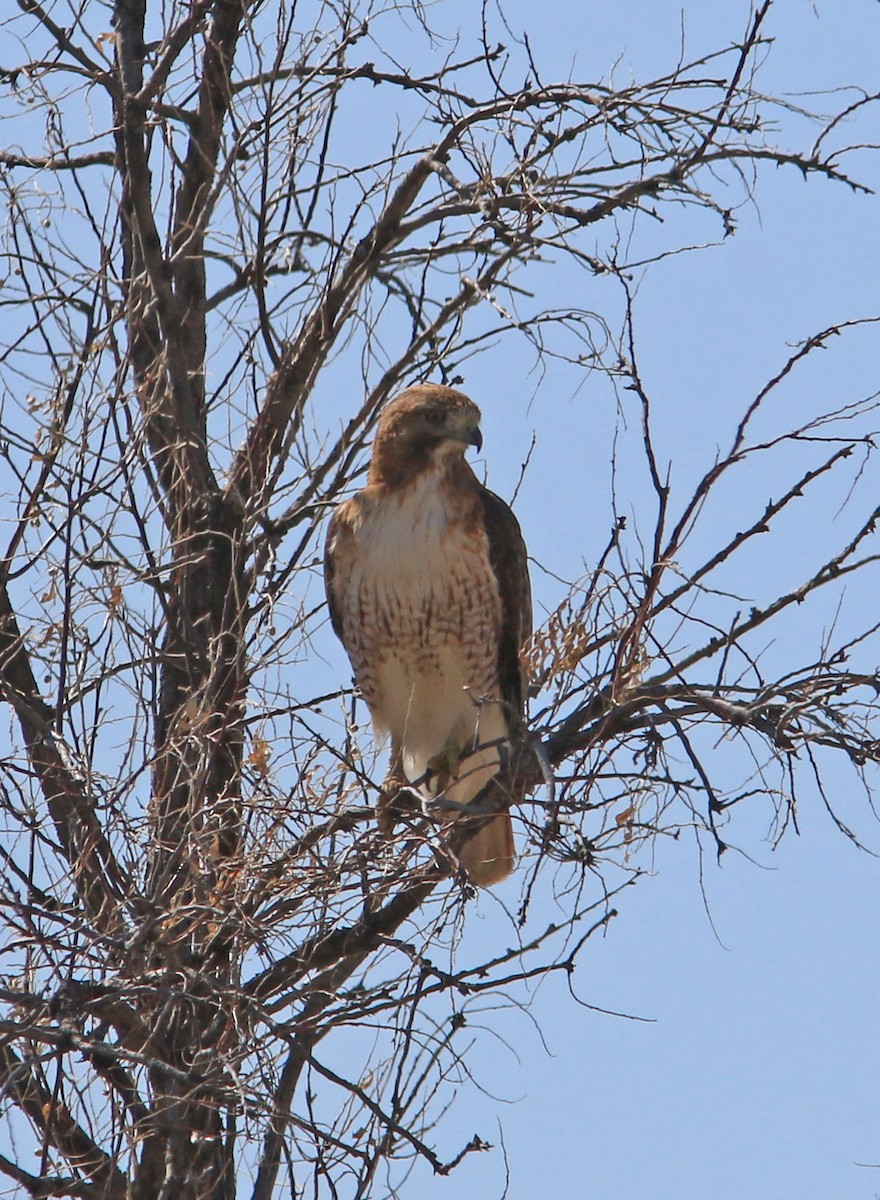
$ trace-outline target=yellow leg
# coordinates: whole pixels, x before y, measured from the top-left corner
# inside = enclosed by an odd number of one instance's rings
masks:
[[[443,749],[427,761],[427,769],[433,791],[437,794],[443,793],[457,774],[461,758],[461,748],[456,738],[451,733]]]
[[[403,771],[400,743],[392,738],[391,755],[388,770],[380,792],[376,810],[376,817],[380,832],[387,837],[392,833],[396,817],[400,815],[400,810],[397,804],[399,794],[408,784]]]

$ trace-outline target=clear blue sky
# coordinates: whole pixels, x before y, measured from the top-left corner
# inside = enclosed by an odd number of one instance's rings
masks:
[[[474,1061],[476,1077],[491,1095],[467,1095],[436,1136],[441,1156],[478,1134],[505,1148],[510,1172],[508,1200],[706,1200],[771,1197],[775,1200],[873,1200],[879,1189],[880,1157],[880,980],[878,976],[880,863],[841,838],[816,800],[800,812],[801,832],[774,851],[766,839],[766,810],[740,819],[735,840],[752,858],[729,853],[720,867],[704,862],[705,906],[693,844],[658,845],[652,877],[625,894],[606,938],[593,942],[576,977],[577,993],[591,1004],[648,1019],[640,1022],[600,1015],[575,1005],[560,978],[543,985],[530,1012],[489,1012]],[[650,271],[640,287],[638,309],[643,371],[661,412],[662,449],[678,482],[709,464],[744,399],[779,368],[792,345],[833,321],[880,311],[877,200],[770,168],[757,183],[756,206],[740,210],[738,235],[719,248],[672,260]],[[517,510],[542,562],[573,570],[566,556],[584,552],[560,517],[572,474],[585,473],[584,494],[602,496],[608,480],[601,393],[551,370],[533,401],[512,363],[489,356],[470,371],[466,387],[484,407],[489,482],[509,495],[534,426],[541,436]],[[736,39],[746,27],[749,6],[738,3],[597,0],[534,6],[519,1],[505,6],[514,30],[526,28],[546,80],[554,76],[607,77],[613,62],[618,80],[669,69],[683,34],[690,52]],[[780,0],[767,30],[777,38],[761,81],[766,90],[805,93],[847,84],[879,89],[880,5],[870,0]],[[856,339],[846,351],[833,353],[785,395],[794,412],[821,393],[845,400],[876,387],[876,340]],[[470,1157],[449,1180],[410,1179],[408,1193],[425,1200],[502,1196],[505,1185],[505,1161],[496,1153]],[[519,895],[515,884],[480,898],[475,937],[495,943],[511,930],[501,906]],[[795,569],[823,528],[803,527],[785,551],[791,562],[755,563],[756,577],[741,581],[745,592],[761,589],[761,573]],[[836,795],[876,851],[880,832],[856,796]],[[875,604],[875,588],[846,597],[855,617]],[[594,534],[596,546],[607,536],[607,513],[601,512]],[[880,172],[864,158],[861,176],[878,185]],[[792,98],[820,109],[833,105],[830,97]],[[865,127],[853,139],[880,140]]]

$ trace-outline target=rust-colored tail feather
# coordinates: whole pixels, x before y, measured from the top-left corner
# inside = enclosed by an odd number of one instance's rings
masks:
[[[462,846],[459,858],[471,881],[479,887],[490,887],[506,878],[513,870],[515,863],[515,850],[511,817],[509,812],[502,812],[484,825]]]

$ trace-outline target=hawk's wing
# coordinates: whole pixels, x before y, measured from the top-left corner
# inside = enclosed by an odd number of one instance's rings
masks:
[[[526,548],[518,522],[509,506],[494,493],[480,485],[479,496],[489,551],[490,564],[496,577],[502,606],[502,621],[498,649],[498,671],[502,698],[509,707],[511,722],[520,723],[524,720],[527,695],[527,679],[519,653],[532,632],[532,607]]]
[[[347,569],[346,558],[346,550],[351,546],[352,536],[352,521],[356,517],[358,497],[354,497],[340,505],[334,512],[329,525],[325,546],[324,569],[325,588],[332,628],[344,645],[343,627],[340,594],[341,575]]]

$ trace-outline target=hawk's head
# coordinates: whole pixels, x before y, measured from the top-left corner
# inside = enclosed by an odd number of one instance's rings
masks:
[[[443,458],[461,458],[469,446],[482,447],[479,408],[463,393],[439,384],[425,383],[408,388],[385,407],[378,423],[370,470],[370,482],[400,485]]]

